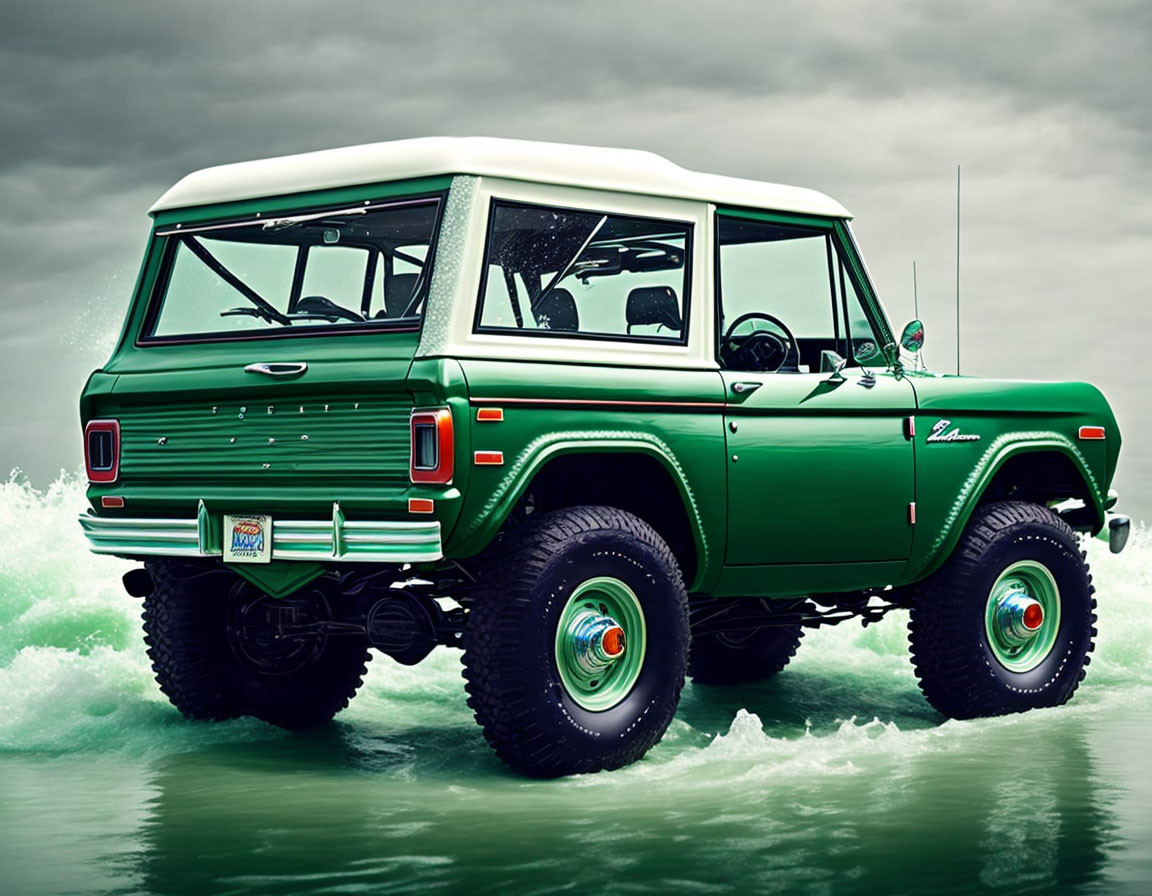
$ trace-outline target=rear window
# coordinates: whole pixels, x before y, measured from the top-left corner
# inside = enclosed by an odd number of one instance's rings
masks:
[[[497,202],[493,204],[487,243],[486,262],[475,329],[529,335],[684,343],[687,335],[688,271],[691,229],[687,223],[570,209]]]
[[[356,207],[205,227],[177,228],[159,232],[168,238],[163,267],[141,338],[145,341],[246,338],[311,331],[413,329],[420,325],[431,273],[431,250],[442,206],[438,198]]]

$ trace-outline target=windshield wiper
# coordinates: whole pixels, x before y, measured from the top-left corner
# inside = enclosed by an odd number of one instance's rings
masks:
[[[264,221],[261,229],[271,232],[279,232],[302,224],[335,216],[364,215],[368,210],[363,207],[354,207],[345,209],[328,211],[310,214],[283,217]]]
[[[193,236],[183,236],[180,241],[211,270],[253,304],[258,313],[254,316],[260,316],[268,322],[273,322],[291,326],[292,320],[274,307],[226,267],[205,247]],[[233,309],[233,314],[238,310]]]

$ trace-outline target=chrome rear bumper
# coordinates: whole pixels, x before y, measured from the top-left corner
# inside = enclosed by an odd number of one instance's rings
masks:
[[[413,563],[436,561],[443,557],[440,525],[439,521],[346,521],[338,505],[334,505],[331,520],[272,520],[272,559],[338,562]],[[213,519],[201,503],[197,517],[178,519],[102,517],[90,512],[79,516],[79,521],[93,553],[129,556],[217,557],[223,556],[219,514]]]

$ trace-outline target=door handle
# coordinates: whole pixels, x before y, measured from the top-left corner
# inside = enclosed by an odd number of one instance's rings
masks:
[[[737,394],[745,394],[753,392],[759,388],[763,384],[759,382],[734,382],[731,387],[733,392]]]
[[[307,371],[308,367],[307,362],[263,362],[249,364],[244,368],[245,372],[262,374],[270,376],[281,377],[300,375]]]

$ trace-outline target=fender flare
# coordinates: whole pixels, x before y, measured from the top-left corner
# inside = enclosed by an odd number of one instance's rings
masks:
[[[637,453],[656,459],[667,471],[683,502],[697,555],[697,566],[694,581],[687,584],[689,592],[698,587],[709,571],[713,560],[709,539],[705,532],[698,505],[684,470],[670,447],[661,439],[649,433],[630,431],[570,431],[545,434],[530,442],[519,454],[478,512],[471,514],[471,520],[457,528],[451,535],[451,549],[468,555],[479,552],[494,538],[539,471],[552,459],[567,454]]]
[[[1077,447],[1068,437],[1056,432],[1031,432],[1027,433],[1006,433],[992,441],[965,481],[940,531],[936,536],[926,554],[927,559],[921,568],[915,571],[912,578],[918,580],[936,571],[952,553],[987,487],[1008,460],[1021,454],[1056,451],[1069,459],[1086,486],[1097,521],[1096,532],[1104,525],[1105,513],[1099,484],[1089,465]]]

